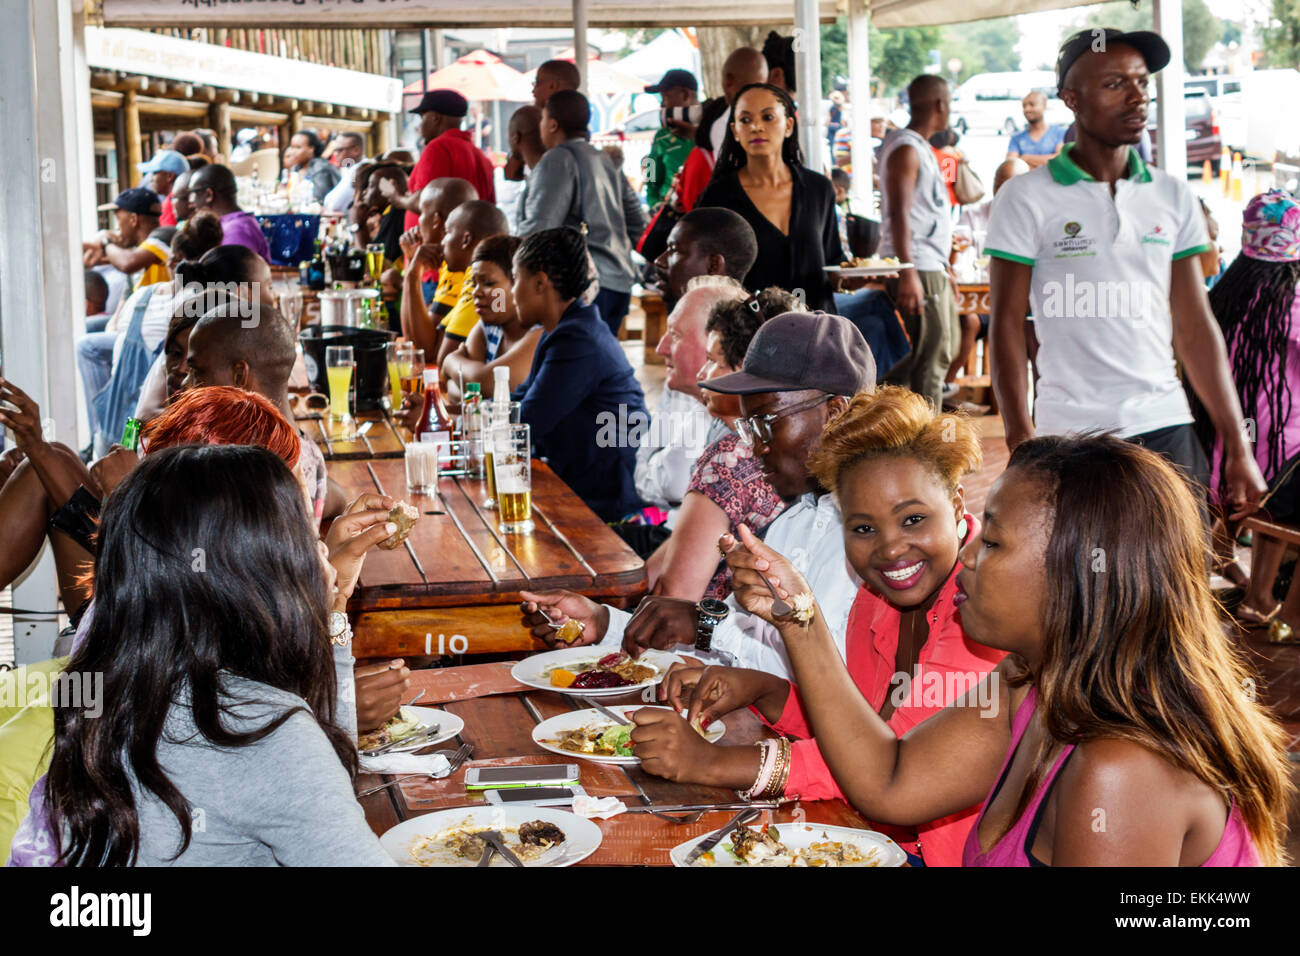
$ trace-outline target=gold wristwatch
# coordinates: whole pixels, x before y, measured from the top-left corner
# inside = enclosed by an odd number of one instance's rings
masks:
[[[341,646],[346,646],[350,641],[352,636],[347,614],[333,609],[328,616],[328,631],[331,643]]]

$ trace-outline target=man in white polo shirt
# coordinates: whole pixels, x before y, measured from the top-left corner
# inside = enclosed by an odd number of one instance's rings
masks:
[[[1232,462],[1224,470],[1221,499],[1234,517],[1251,512],[1266,488],[1249,448],[1221,334],[1206,297],[1197,257],[1210,246],[1200,208],[1187,184],[1145,164],[1133,148],[1146,126],[1149,74],[1166,66],[1170,49],[1156,33],[1083,30],[1064,43],[1056,64],[1060,96],[1076,117],[1077,139],[1044,165],[1007,183],[994,202],[986,245],[990,257],[992,376],[1010,450],[1032,435],[1107,430],[1164,454],[1205,486],[1210,474],[1204,453],[1192,432],[1192,417],[1175,363],[1180,360],[1189,383],[1207,408]],[[1024,320],[1032,310],[1039,342],[1037,396],[1032,420],[1027,409],[1027,353]]]

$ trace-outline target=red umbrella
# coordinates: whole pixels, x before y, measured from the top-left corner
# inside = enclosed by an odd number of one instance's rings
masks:
[[[471,52],[461,57],[449,66],[430,74],[426,79],[427,89],[454,89],[470,101],[485,101],[510,99],[509,93],[516,87],[522,74],[488,51],[480,49]],[[403,89],[404,94],[421,94],[424,88],[419,80]]]

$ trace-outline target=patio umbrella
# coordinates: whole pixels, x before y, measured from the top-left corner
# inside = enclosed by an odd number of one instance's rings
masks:
[[[410,84],[402,91],[406,94],[420,94],[425,89],[454,89],[470,101],[487,101],[511,99],[523,75],[490,52],[480,49],[464,55],[448,66],[429,74],[425,81],[428,87],[422,87],[420,80]]]

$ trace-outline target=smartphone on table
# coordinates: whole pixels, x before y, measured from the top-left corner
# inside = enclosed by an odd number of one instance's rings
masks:
[[[578,765],[573,764],[543,765],[507,767],[478,767],[469,769],[465,776],[466,790],[505,789],[577,785],[580,776]]]

